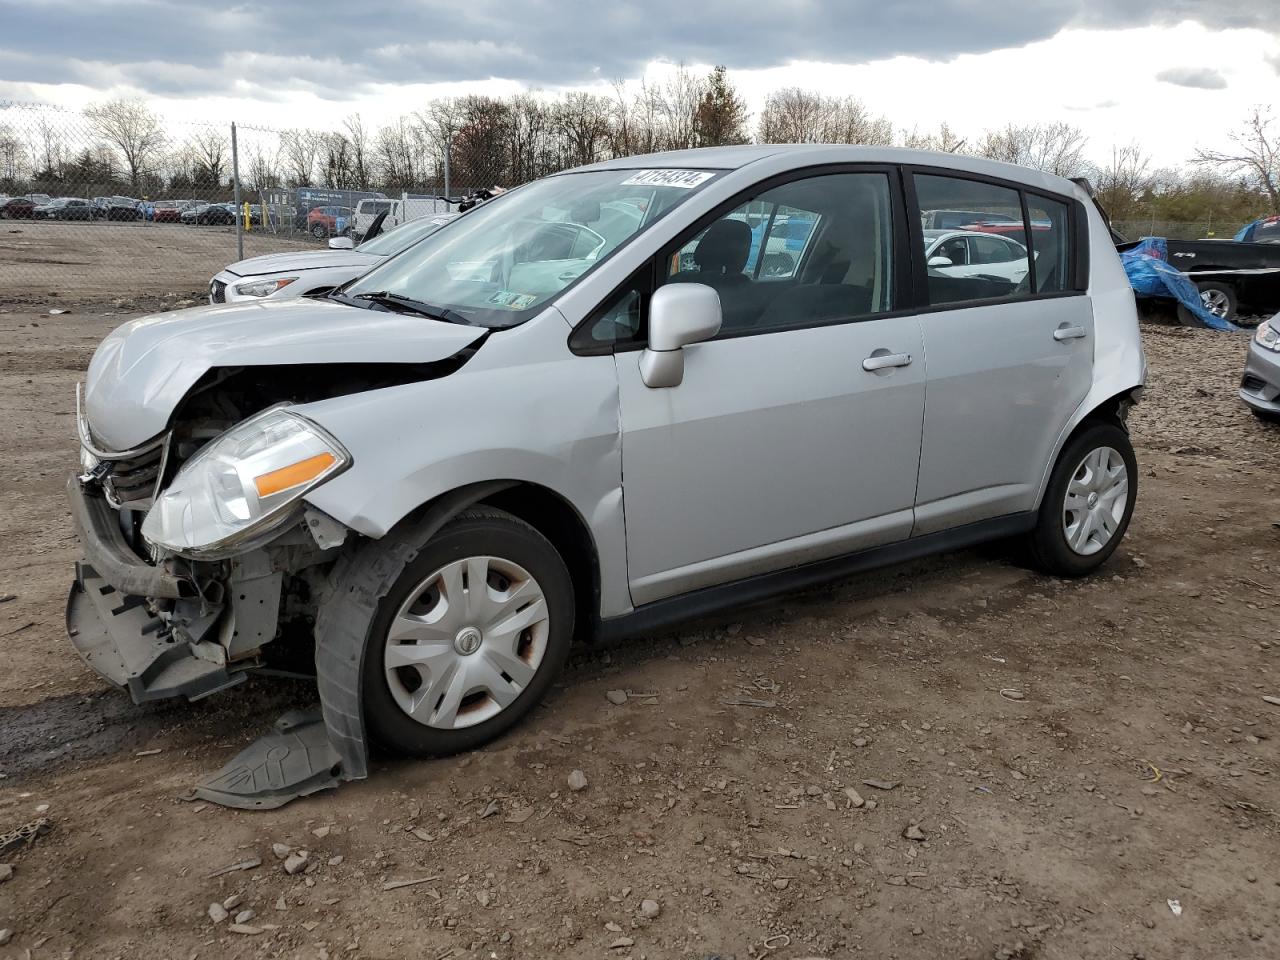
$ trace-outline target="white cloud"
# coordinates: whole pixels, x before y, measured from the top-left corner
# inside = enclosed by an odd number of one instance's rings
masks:
[[[1253,103],[1275,101],[1280,60],[1280,36],[1257,29],[1215,30],[1187,21],[1175,26],[1151,26],[1124,30],[1066,29],[1049,39],[1017,47],[936,60],[904,56],[858,64],[803,62],[752,70],[730,68],[730,75],[757,114],[769,90],[793,85],[860,97],[874,111],[888,115],[896,128],[928,131],[943,123],[974,139],[984,128],[1063,119],[1081,127],[1091,139],[1087,153],[1098,160],[1109,156],[1112,145],[1137,142],[1162,165],[1183,165],[1196,146],[1216,143],[1238,124]],[[158,110],[175,119],[236,120],[248,126],[334,128],[350,113],[360,113],[369,127],[421,109],[431,98],[472,93],[507,95],[525,88],[519,81],[497,77],[464,83],[392,83],[321,53],[312,58],[288,58],[264,54],[240,54],[208,64],[181,66],[183,83],[199,84],[201,72],[233,71],[238,80],[225,94],[151,97]],[[0,83],[0,97],[48,101],[75,108],[119,92],[138,93],[164,64],[120,65],[70,59],[62,62],[75,82]],[[1220,88],[1173,86],[1157,76],[1199,64],[1213,64],[1224,83]],[[523,49],[515,42],[478,40],[485,53],[518,61]],[[472,47],[469,42],[425,41],[438,55],[462,59]],[[384,58],[429,54],[393,37],[381,46]],[[588,89],[612,95],[608,73],[593,85],[548,89]],[[653,61],[646,66],[646,76],[660,80],[672,65]]]

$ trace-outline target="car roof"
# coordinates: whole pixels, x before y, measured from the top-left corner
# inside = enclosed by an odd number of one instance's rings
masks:
[[[838,144],[758,144],[751,145],[698,148],[616,158],[562,172],[567,173],[602,170],[645,169],[664,167],[736,170],[767,158],[785,156],[789,167],[795,168],[828,163],[866,163],[928,166],[1000,178],[1071,195],[1076,190],[1070,180],[1022,166],[955,153],[882,146]]]

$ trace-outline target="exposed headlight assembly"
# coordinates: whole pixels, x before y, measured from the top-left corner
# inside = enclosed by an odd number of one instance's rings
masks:
[[[239,285],[233,288],[236,294],[244,296],[257,297],[267,297],[296,281],[298,277],[290,277],[277,279],[256,281]]]
[[[283,407],[276,407],[244,421],[201,448],[180,470],[170,485],[160,494],[141,525],[145,540],[167,552],[196,559],[221,559],[249,549],[295,517],[304,494],[349,467],[351,455],[325,430]]]
[[[1277,324],[1280,324],[1280,314],[1268,320],[1263,322],[1257,327],[1254,339],[1257,344],[1272,351],[1280,352],[1280,330],[1277,330]]]

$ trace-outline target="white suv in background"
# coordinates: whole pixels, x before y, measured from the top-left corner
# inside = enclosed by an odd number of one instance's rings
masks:
[[[356,207],[353,229],[353,238],[357,243],[362,240],[379,214],[386,214],[382,225],[384,230],[424,217],[446,214],[451,210],[449,203],[443,198],[433,197],[406,197],[396,199],[382,199],[372,198],[359,201]]]

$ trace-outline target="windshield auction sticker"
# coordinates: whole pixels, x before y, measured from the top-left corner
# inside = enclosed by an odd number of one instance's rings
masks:
[[[714,173],[701,171],[674,169],[656,169],[639,171],[622,182],[622,186],[666,186],[684,189],[692,189],[714,177]]]

